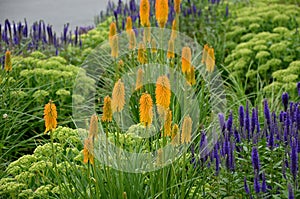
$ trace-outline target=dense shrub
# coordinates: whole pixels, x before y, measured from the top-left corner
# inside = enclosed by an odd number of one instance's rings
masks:
[[[232,76],[238,77],[241,83],[247,84],[247,93],[255,92],[258,84],[264,91],[269,93],[273,91],[277,92],[281,89],[287,90],[292,94],[293,85],[299,80],[299,70],[300,44],[299,46],[300,36],[298,28],[300,21],[300,10],[298,6],[292,5],[287,5],[272,3],[271,4],[256,2],[253,6],[245,7],[237,10],[237,15],[235,19],[231,19],[228,23],[229,27],[226,37],[226,50],[229,52],[225,60],[225,62]]]

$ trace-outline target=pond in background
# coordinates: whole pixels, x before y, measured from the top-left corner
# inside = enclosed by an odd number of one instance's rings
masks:
[[[63,27],[65,23],[70,23],[70,27],[73,31],[76,26],[89,26],[94,25],[94,17],[99,14],[101,10],[105,10],[108,0],[0,0],[0,24],[4,24],[5,19],[9,19],[11,21],[20,22],[18,21],[24,22],[25,17],[29,26],[34,22],[43,19],[45,23],[53,25],[53,29],[58,33],[63,31]],[[116,2],[118,0],[113,0]]]

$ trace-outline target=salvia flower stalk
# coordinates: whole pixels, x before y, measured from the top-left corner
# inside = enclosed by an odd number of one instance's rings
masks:
[[[252,149],[252,165],[255,172],[259,173],[260,168],[260,164],[258,150],[256,146],[255,145]]]

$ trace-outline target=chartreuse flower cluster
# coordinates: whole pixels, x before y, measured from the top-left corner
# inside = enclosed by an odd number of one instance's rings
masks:
[[[237,10],[237,18],[228,22],[233,25],[229,26],[229,31],[226,36],[226,48],[230,52],[226,58],[225,63],[232,76],[236,77],[242,82],[247,84],[247,93],[255,92],[258,84],[262,87],[264,91],[269,93],[273,91],[277,92],[281,89],[288,90],[292,95],[293,85],[300,80],[299,73],[300,50],[298,28],[300,20],[300,10],[298,6],[294,5],[288,5],[274,3],[270,4],[260,2],[256,2],[254,6],[244,7]]]
[[[49,196],[58,197],[62,194],[68,194],[61,192],[60,185],[62,188],[62,184],[54,183],[52,174],[53,170],[53,163],[51,160],[51,149],[52,147],[50,143],[45,143],[47,144],[37,146],[32,155],[25,155],[13,162],[7,167],[6,171],[9,176],[1,179],[0,182],[0,195],[5,198],[42,198],[40,197],[48,198]],[[59,126],[56,130],[53,131],[53,137],[55,141],[54,146],[56,153],[56,165],[60,175],[64,175],[68,171],[70,167],[75,167],[79,170],[83,171],[86,169],[82,162],[83,158],[81,152],[82,146],[80,138],[80,134],[86,134],[85,130],[75,130],[68,128]]]

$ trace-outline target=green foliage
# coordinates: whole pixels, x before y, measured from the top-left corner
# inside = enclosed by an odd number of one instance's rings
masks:
[[[8,176],[1,179],[0,182],[0,196],[7,198],[37,198],[55,196],[62,194],[59,186],[61,182],[54,180],[60,177],[53,171],[53,162],[50,161],[52,156],[53,156],[51,143],[46,143],[46,144],[37,146],[32,155],[25,155],[13,162],[7,167],[6,172]],[[79,169],[84,169],[82,162],[82,155],[80,151],[82,148],[82,144],[80,139],[80,135],[86,133],[81,130],[75,130],[59,126],[53,133],[53,137],[56,141],[54,145],[56,164],[60,173],[68,172],[67,171],[72,165]]]
[[[289,70],[291,64],[295,65],[299,60],[300,55],[299,46],[300,37],[297,30],[300,18],[300,10],[297,6],[285,4],[285,5],[273,3],[269,4],[265,3],[261,2],[254,2],[253,6],[249,6],[237,9],[237,19],[231,19],[227,22],[230,26],[226,38],[228,44],[226,47],[229,53],[225,60],[225,64],[230,72],[231,76],[236,76],[240,82],[247,82],[246,93],[251,94],[255,92],[258,84],[262,87],[264,87],[263,91],[269,96],[274,84],[277,90],[282,88],[295,96],[296,92],[293,86],[292,90],[290,84],[295,84],[300,78],[297,72],[297,67],[293,66],[294,70]],[[260,82],[257,80],[259,75]]]

